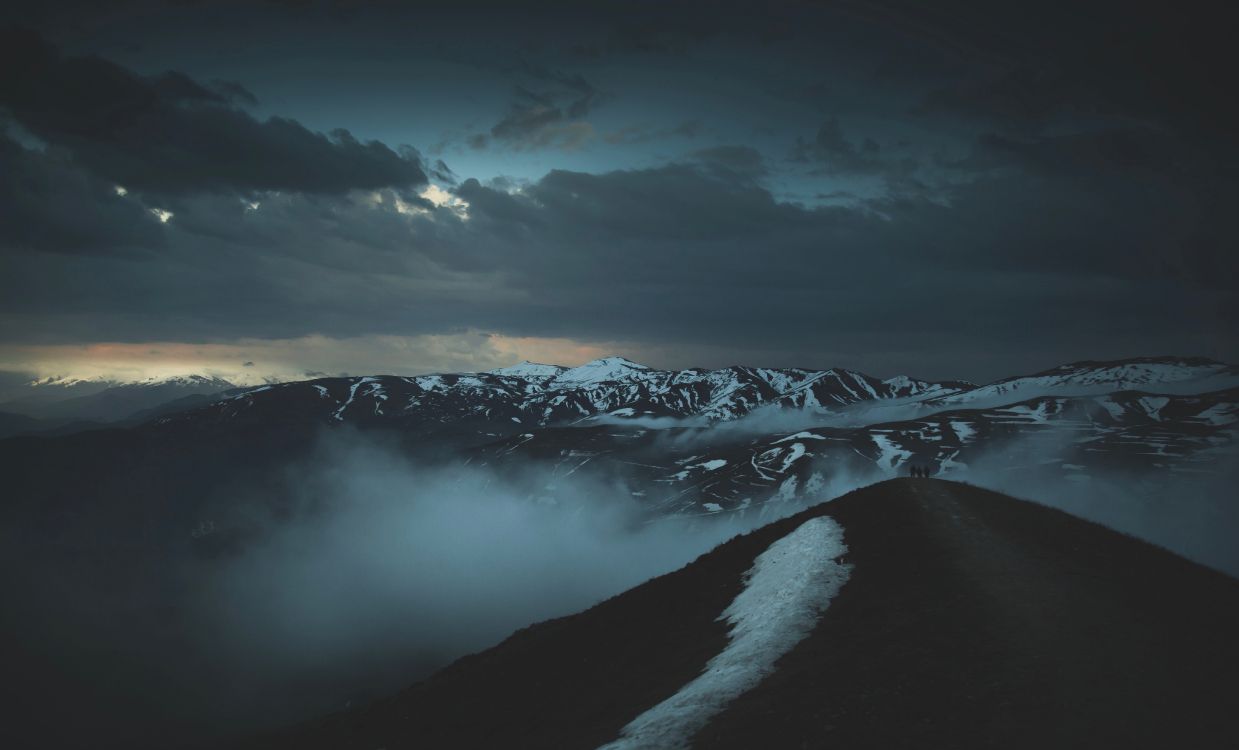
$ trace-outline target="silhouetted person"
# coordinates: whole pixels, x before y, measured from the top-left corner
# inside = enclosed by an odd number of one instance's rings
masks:
[[[911,476],[915,478],[920,477],[920,470],[918,466],[912,464],[911,471]]]
[[[935,472],[935,468],[931,465],[928,465],[922,469],[922,476],[926,478],[932,477]]]

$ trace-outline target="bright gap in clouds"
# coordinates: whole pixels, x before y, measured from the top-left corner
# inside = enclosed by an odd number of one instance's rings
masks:
[[[77,345],[0,345],[0,370],[30,374],[33,379],[53,378],[132,381],[196,374],[220,377],[241,385],[329,376],[386,374],[413,375],[434,372],[465,372],[486,370],[511,365],[525,359],[574,366],[619,350],[613,345],[591,343],[559,338],[513,337],[477,331],[452,334],[405,336],[377,335],[337,338],[316,335],[287,339],[245,339],[206,343],[166,342],[97,343]]]
[[[463,221],[469,220],[469,203],[455,195],[434,184],[430,184],[417,194],[436,208],[444,208],[449,210],[458,218]],[[422,205],[407,202],[392,191],[383,190],[370,193],[370,199],[376,207],[390,201],[395,210],[401,214],[425,215],[432,213]]]

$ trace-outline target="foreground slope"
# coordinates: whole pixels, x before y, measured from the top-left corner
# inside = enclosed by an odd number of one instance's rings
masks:
[[[633,718],[679,691],[728,643],[726,625],[717,618],[743,589],[743,575],[763,551],[813,517],[827,515],[843,527],[850,577],[810,634],[777,662],[775,672],[735,700],[695,735],[692,746],[713,748],[1154,746],[1229,747],[1238,734],[1230,714],[1239,695],[1233,676],[1239,671],[1239,582],[1131,538],[1043,507],[966,485],[938,480],[897,479],[868,487],[732,540],[677,572],[653,580],[582,613],[526,628],[493,649],[466,658],[386,701],[261,739],[255,747],[412,748],[593,748],[614,740]]]

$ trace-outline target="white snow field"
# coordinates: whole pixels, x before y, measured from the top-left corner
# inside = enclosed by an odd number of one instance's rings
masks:
[[[849,576],[853,566],[837,561],[846,551],[842,527],[827,516],[810,519],[759,555],[746,575],[745,587],[720,616],[731,624],[730,643],[708,663],[704,672],[668,699],[644,712],[622,729],[620,738],[598,750],[660,750],[687,747],[688,741],[732,700],[756,686],[762,679],[774,671],[775,662],[808,635]]]

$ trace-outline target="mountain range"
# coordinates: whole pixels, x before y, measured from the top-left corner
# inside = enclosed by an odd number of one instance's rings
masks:
[[[278,575],[252,561],[294,559],[314,570],[245,604],[213,605],[238,621],[260,602],[293,600],[345,575],[352,601],[373,587],[335,568],[341,554],[404,559],[410,542],[383,553],[389,528],[425,534],[446,557],[394,578],[436,576],[461,559],[453,541],[484,519],[501,551],[520,528],[540,545],[604,544],[591,530],[600,523],[620,537],[644,529],[684,528],[671,550],[774,523],[779,532],[757,532],[688,568],[713,573],[652,581],[656,605],[602,605],[635,628],[612,622],[593,630],[545,623],[505,644],[492,668],[486,655],[462,662],[374,715],[349,713],[322,736],[342,738],[339,746],[441,746],[459,724],[441,723],[388,735],[404,704],[502,737],[522,715],[542,727],[547,719],[523,701],[566,701],[574,744],[617,742],[623,727],[685,685],[729,640],[718,621],[762,550],[795,529],[781,520],[850,490],[923,470],[939,479],[886,483],[901,510],[864,515],[860,500],[836,501],[848,555],[818,562],[856,565],[836,604],[863,590],[862,611],[888,600],[886,590],[862,584],[888,552],[913,569],[970,537],[916,546],[930,509],[939,528],[960,508],[981,514],[988,498],[959,482],[1005,489],[1144,538],[1233,575],[1239,573],[1232,537],[1239,515],[1233,500],[1239,408],[1239,368],[1212,360],[1168,357],[1077,363],[986,384],[905,377],[877,378],[853,371],[737,367],[667,371],[611,356],[574,368],[528,363],[481,373],[325,378],[244,388],[202,377],[167,386],[164,400],[118,422],[1,439],[0,578],[13,603],[0,619],[8,638],[0,655],[12,674],[7,702],[49,737],[59,731],[114,738],[116,747],[171,747],[226,724],[213,709],[279,724],[318,713],[375,679],[334,668],[272,680],[279,692],[244,693],[214,651],[272,625],[263,617],[229,633],[195,620],[203,594]],[[1003,529],[1026,522],[1074,542],[1055,575],[1114,578],[1121,566],[1159,557],[1026,511],[1011,511]],[[601,668],[611,662],[594,637],[615,645],[620,659],[670,661],[658,684],[598,683],[601,673],[556,673],[557,689],[619,696],[613,710],[575,703],[538,678],[521,656]],[[834,693],[846,706],[875,718],[869,723],[798,702],[782,746],[814,745],[820,717],[857,747],[868,730],[885,746],[884,709]],[[729,735],[764,747],[748,730],[762,713],[807,688],[835,690],[802,672],[786,693],[752,693],[731,705],[756,713],[731,723],[726,712],[695,731],[721,748]],[[1029,648],[1087,652],[1081,637],[1058,631],[1053,643],[1021,630],[1023,641],[1003,646],[1002,681],[1032,675],[1044,689],[1055,670],[1037,670]],[[944,694],[986,716],[1002,716],[1038,693],[995,687],[976,693],[958,680]],[[887,695],[893,708],[929,699],[932,674],[955,668],[924,652],[914,658],[908,692]],[[1048,566],[1059,541],[985,551],[987,565],[1029,558]],[[983,610],[981,592],[1002,588],[1000,579],[943,582],[942,601],[963,596]],[[1106,605],[1088,627],[1097,633],[1123,617],[1161,617],[1126,600]],[[413,681],[464,652],[449,649],[420,654],[395,676]],[[1148,579],[1229,598],[1205,573],[1162,574]],[[1017,567],[1014,580],[1031,601],[1045,601],[1047,572]],[[916,639],[900,630],[900,646],[874,657],[899,691],[899,657]],[[848,637],[897,627],[891,610],[878,619],[846,618]],[[493,683],[499,692],[454,713],[450,696]],[[885,528],[908,548],[857,556]],[[985,629],[1020,620],[1017,604],[1005,598],[1004,611],[983,613]],[[1154,688],[1145,685],[1107,709],[1145,708]],[[666,629],[667,640],[644,654],[641,622]],[[1146,636],[1191,639],[1191,632],[1160,621]],[[520,593],[555,574],[553,566],[510,583]],[[1107,657],[1126,665],[1144,641],[1125,641]],[[62,724],[55,708],[67,699],[79,706],[75,728]],[[1117,551],[1101,569],[1084,551],[1093,544]],[[526,726],[526,746],[566,746]],[[383,508],[371,527],[349,515],[354,508]],[[564,612],[548,605],[530,610],[528,622]],[[843,674],[857,685],[869,679],[855,662]],[[105,686],[88,676],[104,674],[136,675]],[[559,633],[583,650],[553,651]],[[967,622],[950,622],[952,637],[967,640]],[[1162,663],[1158,678],[1180,680],[1183,674]],[[224,587],[220,578],[239,566],[246,573]],[[1098,592],[1082,583],[1069,605]],[[918,598],[935,628],[937,605]],[[1076,676],[1113,675],[1095,664]],[[953,570],[962,575],[973,563],[965,555]],[[131,391],[114,385],[88,398]],[[510,687],[511,713],[497,706]],[[981,664],[965,674],[991,679]]]
[[[651,514],[706,515],[804,501],[851,477],[883,478],[908,473],[913,465],[947,478],[999,472],[1008,482],[1053,480],[1084,486],[1100,473],[1118,471],[1156,481],[1169,476],[1208,474],[1228,465],[1239,420],[1239,367],[1201,358],[1152,357],[1108,362],[1080,362],[978,386],[962,380],[934,382],[905,376],[881,379],[854,371],[757,368],[658,370],[616,356],[571,368],[527,362],[482,373],[327,378],[236,389],[223,380],[199,377],[120,385],[54,405],[77,418],[129,412],[128,420],[97,434],[8,443],[7,455],[21,455],[25,466],[57,466],[81,450],[113,466],[140,463],[192,461],[184,475],[198,476],[214,454],[258,472],[307,453],[322,435],[350,430],[399,442],[402,452],[436,464],[460,462],[508,476],[540,468],[552,485],[557,477],[586,475],[622,487]],[[211,489],[212,479],[184,488],[173,477],[171,491],[190,498]],[[39,486],[50,469],[34,474],[19,468],[35,494],[51,491]]]
[[[94,379],[50,378],[30,382],[23,388],[8,392],[6,400],[0,403],[0,437],[22,434],[63,433],[95,428],[104,423],[123,422],[134,426],[161,414],[211,403],[211,397],[237,387],[232,382],[214,376],[188,375],[126,381]]]
[[[891,477],[916,464],[948,477],[978,462],[1013,474],[1053,472],[1068,481],[1087,482],[1091,472],[1116,468],[1142,473],[1206,471],[1233,443],[1239,415],[1239,368],[1207,359],[1160,357],[1108,362],[1081,362],[979,386],[965,381],[932,382],[904,376],[880,380],[855,371],[733,367],[717,370],[658,371],[615,356],[573,368],[527,363],[484,373],[330,378],[237,390],[207,406],[158,418],[144,428],[173,435],[182,430],[229,430],[272,424],[396,431],[408,439],[451,445],[471,461],[500,470],[545,464],[554,476],[582,469],[634,486],[633,494],[658,511],[693,514],[735,510],[814,494],[837,474],[862,472]]]
[[[524,486],[533,499],[564,476],[587,477],[621,488],[651,516],[760,512],[819,497],[826,488],[906,474],[915,466],[942,477],[1000,476],[1006,486],[1051,480],[1067,486],[1084,486],[1103,473],[1119,471],[1152,484],[1177,476],[1208,476],[1230,467],[1239,416],[1239,367],[1205,359],[1164,357],[1076,363],[978,386],[965,381],[930,381],[904,376],[881,379],[853,371],[732,367],[721,369],[656,370],[615,356],[571,368],[529,362],[488,372],[413,376],[339,377],[238,388],[222,380],[199,377],[110,387],[90,396],[96,415],[151,402],[155,394],[176,396],[107,429],[52,437],[13,438],[1,444],[14,486],[32,507],[41,497],[75,497],[80,466],[91,467],[98,481],[92,492],[126,495],[129,505],[160,505],[167,494],[182,498],[174,510],[192,528],[203,522],[204,503],[217,515],[238,515],[214,498],[220,481],[236,481],[233,471],[269,482],[281,466],[309,456],[325,436],[355,434],[397,443],[400,453],[432,465],[461,464],[511,478],[539,471],[542,478]],[[135,493],[120,470],[143,466],[144,488]],[[209,518],[222,533],[233,521]]]

